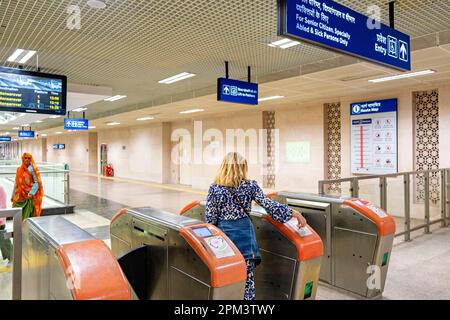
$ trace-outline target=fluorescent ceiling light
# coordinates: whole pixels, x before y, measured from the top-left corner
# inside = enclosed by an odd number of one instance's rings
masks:
[[[402,79],[420,76],[431,74],[435,73],[437,71],[431,70],[424,70],[422,71],[414,72],[410,73],[406,73],[394,76],[384,77],[382,78],[369,80],[369,82],[373,83],[377,83]]]
[[[19,130],[21,128],[17,127],[13,127],[12,129],[15,130]]]
[[[30,124],[22,124],[22,127],[26,127],[31,125]]]
[[[15,62],[17,58],[21,55],[22,55],[25,50],[23,49],[16,49],[14,53],[6,60],[9,62]]]
[[[119,100],[128,97],[125,95],[118,95],[114,96],[103,100],[106,101],[111,102]]]
[[[10,134],[10,132],[6,132],[3,134],[8,135]]]
[[[56,134],[62,134],[62,132],[56,132]]]
[[[89,7],[96,9],[104,9],[106,6],[107,5],[103,2],[105,1],[97,0],[88,0],[87,3]]]
[[[36,120],[38,121],[35,121],[35,123],[42,123],[44,121],[40,120]]]
[[[46,137],[48,135],[46,134],[41,134],[42,137]]]
[[[83,108],[81,107],[76,109],[70,110],[73,112],[80,112],[85,111],[89,108]]]
[[[90,126],[87,128],[91,129],[95,129],[97,127],[95,126]]]
[[[196,74],[185,72],[173,76],[159,81],[158,82],[158,83],[167,84],[169,84],[186,79],[196,76]]]
[[[136,120],[139,121],[153,120],[155,118],[150,116],[148,117],[137,118]]]
[[[23,58],[19,61],[18,62],[18,63],[23,64],[25,63],[32,57],[36,54],[36,51],[29,50],[27,54],[26,53],[24,57],[23,55]]]
[[[186,114],[193,113],[202,112],[205,110],[203,109],[190,109],[192,110],[188,110],[180,112],[180,114]]]
[[[284,98],[284,96],[271,96],[267,97],[258,99],[259,102],[267,101],[271,100],[280,99]]]
[[[300,42],[292,40],[286,38],[270,43],[271,44],[267,44],[272,47],[276,47],[284,49],[286,49],[300,44]]]
[[[62,117],[58,115],[49,116],[51,117],[49,118],[54,119]]]
[[[118,122],[111,122],[106,124],[109,126],[121,125],[120,124],[119,122]]]

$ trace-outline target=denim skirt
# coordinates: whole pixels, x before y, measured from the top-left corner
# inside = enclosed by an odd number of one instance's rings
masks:
[[[259,250],[253,225],[249,217],[245,217],[237,220],[220,220],[217,225],[230,239],[236,246],[239,249],[245,260],[253,260],[256,265],[260,264],[261,258]]]

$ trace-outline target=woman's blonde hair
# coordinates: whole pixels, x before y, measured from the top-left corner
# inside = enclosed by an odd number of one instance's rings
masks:
[[[220,167],[219,172],[214,181],[214,185],[215,184],[228,187],[238,187],[242,181],[248,180],[247,175],[248,171],[248,167],[246,159],[238,153],[234,152],[229,152],[225,157]]]

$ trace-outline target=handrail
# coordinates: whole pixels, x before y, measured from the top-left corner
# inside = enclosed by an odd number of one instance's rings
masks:
[[[395,236],[404,236],[405,241],[411,241],[411,232],[424,229],[425,233],[430,233],[430,226],[441,222],[441,227],[448,227],[450,224],[450,168],[441,168],[422,171],[417,171],[401,172],[392,174],[355,176],[346,178],[336,179],[322,180],[318,182],[319,194],[326,194],[325,189],[325,185],[333,185],[350,182],[350,186],[349,190],[352,197],[359,197],[360,181],[379,179],[378,185],[380,198],[379,204],[382,209],[387,210],[388,196],[387,187],[389,178],[394,178],[403,177],[404,207],[405,231],[397,233]],[[425,224],[411,228],[411,176],[419,176],[423,179],[424,187],[423,191],[424,195],[423,201],[424,205],[424,216]],[[431,176],[436,174],[440,174],[440,186],[439,197],[441,209],[441,218],[432,221],[430,216],[431,210],[430,190]]]

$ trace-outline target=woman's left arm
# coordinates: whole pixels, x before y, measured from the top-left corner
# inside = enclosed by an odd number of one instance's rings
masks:
[[[39,185],[37,177],[32,167],[33,166],[29,166],[29,168],[28,168],[33,177],[34,182],[32,187],[29,193],[29,196],[34,196],[38,190],[39,189]],[[30,169],[31,167],[31,171]]]
[[[214,195],[214,188],[211,186],[208,193],[205,212],[205,221],[208,223],[215,225],[218,223],[218,213],[217,206]]]

